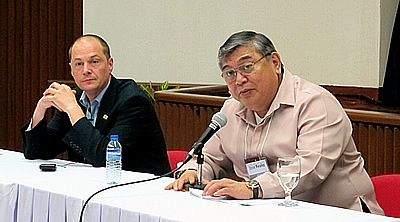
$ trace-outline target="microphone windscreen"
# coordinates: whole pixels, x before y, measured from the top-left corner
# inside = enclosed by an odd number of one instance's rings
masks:
[[[227,122],[227,118],[225,114],[221,112],[218,112],[214,114],[211,121],[214,122],[219,125],[219,128],[221,128],[225,126]]]

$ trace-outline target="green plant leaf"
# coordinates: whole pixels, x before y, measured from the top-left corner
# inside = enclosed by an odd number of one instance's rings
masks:
[[[150,97],[153,101],[156,101],[154,95],[156,90],[158,91],[161,90],[168,90],[169,88],[169,82],[167,81],[163,82],[159,87],[155,87],[158,89],[155,89],[154,88],[151,81],[149,81],[149,84],[140,84],[140,86]],[[178,86],[173,89],[177,89],[180,87]]]
[[[170,82],[166,81],[162,83],[160,87],[160,90],[168,90],[169,83]]]
[[[155,91],[151,85],[151,81],[149,85],[145,85],[141,84],[140,86],[150,97],[154,102],[155,100],[155,99],[154,95]]]

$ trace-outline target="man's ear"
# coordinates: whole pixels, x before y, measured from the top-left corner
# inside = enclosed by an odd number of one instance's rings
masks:
[[[109,72],[110,70],[110,74],[113,70],[113,66],[114,62],[112,57],[111,56],[108,60],[108,64],[110,68]]]
[[[274,67],[275,69],[277,74],[282,74],[281,71],[281,67],[282,65],[280,55],[278,52],[273,52],[271,55],[272,63],[273,61]]]
[[[69,64],[70,68],[71,72],[70,72],[72,77],[74,77],[72,70],[72,66],[70,62]]]

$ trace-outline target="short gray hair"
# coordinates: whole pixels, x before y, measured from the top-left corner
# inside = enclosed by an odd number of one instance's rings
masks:
[[[270,39],[261,33],[257,33],[253,31],[240,31],[242,32],[235,33],[231,35],[219,49],[218,56],[218,64],[220,69],[222,69],[222,64],[223,60],[234,52],[238,47],[246,45],[250,45],[254,46],[257,51],[263,56],[267,56],[269,54],[276,51],[275,47]]]

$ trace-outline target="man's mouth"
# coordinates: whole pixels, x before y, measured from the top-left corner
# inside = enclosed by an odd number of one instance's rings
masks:
[[[252,89],[243,89],[239,91],[240,96],[241,95],[245,95],[248,94],[251,90]]]

